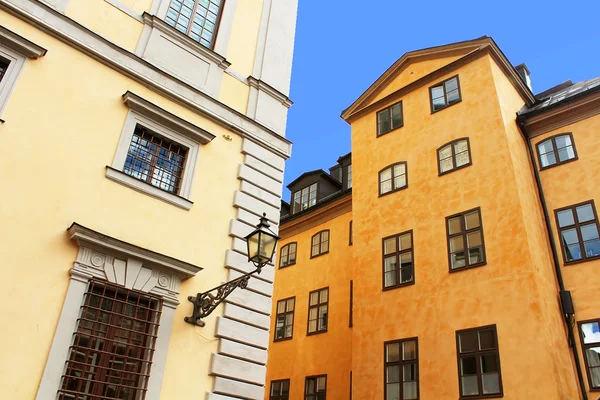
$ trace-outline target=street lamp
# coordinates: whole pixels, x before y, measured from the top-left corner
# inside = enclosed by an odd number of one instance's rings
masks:
[[[266,217],[266,213],[264,213],[254,231],[246,236],[248,261],[255,265],[256,269],[237,278],[205,292],[196,294],[198,296],[188,296],[188,300],[193,303],[193,312],[192,316],[184,318],[185,322],[196,325],[201,327],[205,326],[205,322],[201,320],[211,314],[214,310],[232,291],[238,287],[246,289],[250,275],[256,273],[260,274],[263,267],[272,260],[279,237],[272,231]],[[214,295],[210,292],[216,292]]]

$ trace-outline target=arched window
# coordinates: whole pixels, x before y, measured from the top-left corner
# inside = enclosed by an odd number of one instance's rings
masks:
[[[439,175],[440,175],[462,168],[466,167],[472,164],[470,152],[470,144],[468,138],[460,138],[446,144],[437,149],[438,159],[438,165]]]
[[[575,160],[578,158],[572,134],[570,133],[563,133],[551,137],[537,144],[538,156],[539,157],[540,169],[544,169],[548,168]]]
[[[382,169],[379,173],[379,194],[380,196],[400,190],[405,188],[408,186],[407,173],[407,162],[399,162]]]
[[[292,265],[296,264],[296,257],[297,243],[293,242],[285,245],[281,248],[280,253],[280,261],[279,268],[283,268]]]
[[[323,230],[312,236],[311,243],[311,258],[324,254],[329,253],[329,248],[330,234],[329,230]]]

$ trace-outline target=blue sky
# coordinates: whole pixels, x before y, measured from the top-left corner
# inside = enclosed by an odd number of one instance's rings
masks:
[[[533,89],[537,93],[569,79],[575,82],[600,76],[600,0],[506,0],[452,1],[430,0],[299,0],[299,4],[290,97],[295,102],[288,114],[287,138],[293,142],[292,158],[286,163],[285,186],[305,171],[333,166],[339,156],[350,152],[350,128],[340,117],[341,111],[349,105],[396,60],[408,51],[476,38],[483,35],[491,36],[515,66],[524,61],[530,69]],[[284,200],[289,201],[289,191],[284,189]]]

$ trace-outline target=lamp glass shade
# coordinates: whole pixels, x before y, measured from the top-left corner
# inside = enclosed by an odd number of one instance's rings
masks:
[[[265,263],[270,262],[273,256],[278,238],[265,232],[261,232],[260,255],[260,262]]]
[[[256,230],[246,237],[247,243],[247,245],[248,257],[250,261],[254,261],[257,257],[259,253],[259,251],[260,231]]]

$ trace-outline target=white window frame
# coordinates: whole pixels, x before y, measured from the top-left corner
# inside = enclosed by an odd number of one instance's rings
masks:
[[[125,103],[130,107],[112,164],[106,167],[106,177],[133,189],[189,211],[193,204],[191,200],[191,192],[198,157],[200,150],[200,145],[209,143],[215,136],[166,111],[128,91],[123,97]],[[168,192],[123,172],[125,163],[134,132],[139,125],[158,135],[175,142],[187,149],[187,154],[183,168],[180,190],[178,194]]]

